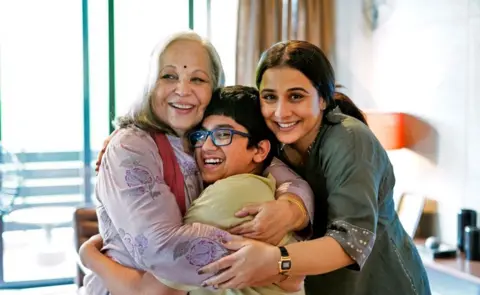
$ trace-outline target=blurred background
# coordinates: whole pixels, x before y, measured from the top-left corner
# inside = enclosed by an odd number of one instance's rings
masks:
[[[315,43],[327,53],[336,71],[338,83],[344,86],[342,90],[369,115],[381,114],[386,115],[373,127],[380,134],[385,128],[401,137],[401,144],[388,150],[397,178],[396,194],[399,200],[406,194],[418,195],[424,201],[412,237],[419,239],[433,235],[454,246],[457,238],[457,213],[460,208],[480,209],[480,0],[144,0],[0,0],[0,236],[0,295],[26,288],[65,285],[61,291],[24,291],[39,294],[75,294],[74,279],[77,271],[72,214],[77,207],[95,206],[94,186],[95,182],[94,162],[104,140],[113,129],[112,120],[126,111],[142,90],[148,71],[150,55],[155,45],[176,31],[191,29],[210,39],[219,52],[226,71],[226,84],[253,84],[255,66],[262,51],[280,40],[301,39]],[[444,266],[432,263],[429,272],[435,292],[441,294],[480,294],[480,264],[469,262],[446,272]],[[468,288],[458,293],[458,278],[464,278]],[[391,114],[401,114],[401,123],[390,125]]]

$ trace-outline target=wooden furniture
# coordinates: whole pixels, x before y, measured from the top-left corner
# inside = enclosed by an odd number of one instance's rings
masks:
[[[422,195],[409,193],[405,193],[401,195],[401,196],[397,205],[397,212],[399,219],[408,235],[413,238],[416,234],[420,219],[424,210],[426,197]]]
[[[80,246],[91,237],[99,233],[98,222],[96,211],[94,208],[78,208],[74,213],[74,232],[76,252],[78,253]],[[86,273],[86,271],[81,264],[78,258],[77,265],[77,272],[76,283],[79,288],[83,285],[83,279]]]
[[[445,284],[440,290],[441,294],[459,294],[466,295],[471,294],[480,295],[480,261],[472,261],[466,260],[464,254],[459,252],[455,258],[439,259],[434,259],[428,255],[428,249],[424,248],[424,239],[416,239],[415,241],[423,262],[429,274],[430,282],[433,288],[437,282]],[[449,293],[445,288],[451,288],[453,293]]]

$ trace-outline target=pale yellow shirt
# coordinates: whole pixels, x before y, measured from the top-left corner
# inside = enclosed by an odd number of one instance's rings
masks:
[[[250,203],[260,203],[275,200],[275,195],[276,181],[271,175],[264,177],[252,174],[239,174],[218,181],[207,187],[197,199],[192,204],[186,213],[184,220],[185,223],[201,223],[211,225],[223,229],[228,229],[244,222],[252,219],[251,216],[240,218],[235,217],[235,213]],[[304,295],[304,290],[293,293],[288,293],[275,285],[264,287],[247,288],[239,290],[234,289],[213,291],[203,288],[178,284],[159,278],[162,283],[175,289],[190,291],[190,295],[209,295],[213,294],[238,295],[255,295],[259,294],[272,295],[291,294],[300,295]],[[296,241],[292,233],[290,233],[282,239],[279,245],[283,245]]]

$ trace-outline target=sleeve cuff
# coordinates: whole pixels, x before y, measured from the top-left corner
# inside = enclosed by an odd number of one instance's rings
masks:
[[[307,211],[310,222],[311,224],[313,221],[314,215],[312,202],[310,202],[308,196],[308,192],[305,191],[305,189],[299,186],[295,183],[289,182],[285,182],[278,187],[276,191],[276,197],[277,197],[282,194],[287,193],[293,194],[299,197],[303,202]]]
[[[344,250],[356,263],[348,267],[351,269],[356,270],[361,270],[372,250],[375,240],[375,234],[371,231],[351,224],[341,220],[331,222],[327,227],[327,232],[325,236],[329,236],[333,238],[341,245]]]
[[[313,235],[313,224],[312,226],[313,218],[313,211],[309,205],[307,200],[304,195],[304,190],[294,185],[290,181],[279,186],[276,191],[276,198],[282,194],[287,193],[295,195],[299,197],[305,205],[307,213],[308,222],[307,226],[302,229],[295,232],[295,238],[302,241],[310,239]]]

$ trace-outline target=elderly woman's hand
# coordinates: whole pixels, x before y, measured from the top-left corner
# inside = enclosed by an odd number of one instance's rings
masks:
[[[278,265],[280,258],[280,251],[277,247],[258,241],[247,239],[236,239],[229,242],[225,243],[225,248],[236,251],[228,256],[222,258],[200,269],[198,273],[202,274],[207,273],[215,275],[204,282],[203,286],[213,286],[214,288],[231,289],[241,289],[247,287],[261,285],[266,281],[278,276],[279,272]]]
[[[259,204],[255,204],[244,207],[243,209],[236,213],[236,217],[244,217],[250,215],[255,215],[254,219],[243,223],[229,230],[230,234],[241,235],[247,238],[259,240],[276,246],[283,238],[289,232],[303,229],[308,224],[309,220],[306,210],[302,210],[297,204],[291,201],[292,195],[289,195],[288,198],[280,196],[277,200]]]

